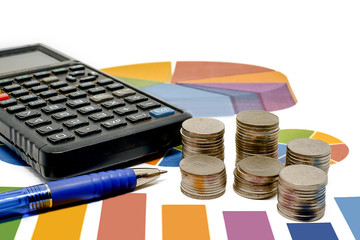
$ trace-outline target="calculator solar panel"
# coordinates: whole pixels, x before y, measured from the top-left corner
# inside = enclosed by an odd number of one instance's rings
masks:
[[[37,44],[11,49],[0,50],[0,140],[18,154],[25,161],[44,177],[50,179],[57,179],[86,173],[114,166],[130,165],[157,153],[165,151],[169,148],[181,144],[180,130],[182,122],[191,117],[189,113],[117,79],[48,47],[41,44]]]

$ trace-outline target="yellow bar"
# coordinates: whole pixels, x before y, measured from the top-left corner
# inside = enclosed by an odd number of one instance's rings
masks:
[[[85,214],[87,206],[87,204],[81,205],[47,212],[39,215],[38,220],[31,240],[49,240],[47,239],[58,240],[56,239],[62,240],[67,239],[65,240],[79,239],[81,232]]]

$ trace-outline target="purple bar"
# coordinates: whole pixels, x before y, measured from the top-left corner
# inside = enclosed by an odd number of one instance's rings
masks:
[[[261,240],[273,240],[275,239],[273,235],[269,221],[267,215],[265,211],[223,211],[224,220],[225,222],[228,240],[244,239]]]

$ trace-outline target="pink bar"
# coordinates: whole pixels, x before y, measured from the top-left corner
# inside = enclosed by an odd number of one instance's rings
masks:
[[[228,240],[244,239],[261,240],[273,240],[275,239],[273,235],[269,221],[267,215],[265,211],[224,211],[223,214],[226,227],[227,234]]]

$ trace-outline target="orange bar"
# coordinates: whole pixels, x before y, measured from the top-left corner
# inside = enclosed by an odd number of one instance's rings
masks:
[[[98,236],[97,240],[116,239],[145,240],[145,232],[146,210],[146,193],[129,193],[123,195],[107,199],[103,201],[102,210],[99,227]]]
[[[162,205],[162,220],[163,240],[209,240],[210,238],[207,218],[206,209],[205,205]]]
[[[45,240],[50,239],[54,240],[73,239],[79,239],[80,237],[85,214],[87,206],[87,204],[71,207],[48,212],[39,215],[38,220],[31,240]]]

